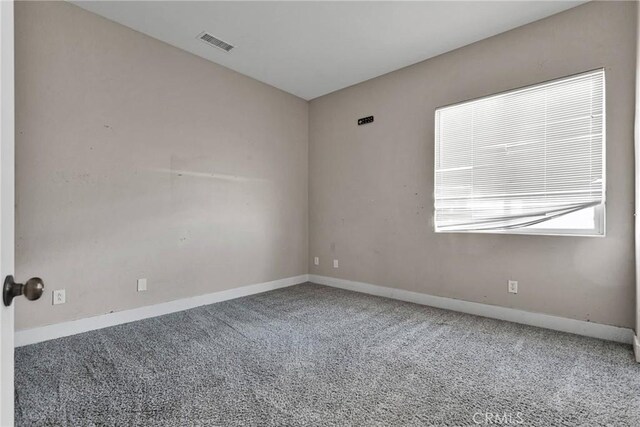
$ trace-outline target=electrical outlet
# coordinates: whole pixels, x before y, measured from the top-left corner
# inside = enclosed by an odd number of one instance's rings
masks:
[[[147,289],[147,278],[137,279],[137,291],[139,292],[146,291]]]
[[[509,280],[508,283],[508,292],[511,293],[517,294],[518,292],[518,281],[513,280]]]
[[[339,261],[336,259],[334,259],[333,262],[333,267],[337,269],[338,267],[339,269]]]
[[[318,266],[320,263],[319,257],[314,257],[314,265]]]
[[[66,303],[66,296],[65,289],[61,289],[59,290],[55,290],[52,292],[53,302],[52,300],[53,305],[63,304]]]

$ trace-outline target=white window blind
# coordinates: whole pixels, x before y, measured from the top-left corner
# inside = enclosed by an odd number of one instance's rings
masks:
[[[437,109],[435,115],[435,231],[479,231],[520,229],[530,227],[539,229],[542,223],[605,203],[605,174],[604,167],[605,145],[605,115],[604,70],[598,70]]]

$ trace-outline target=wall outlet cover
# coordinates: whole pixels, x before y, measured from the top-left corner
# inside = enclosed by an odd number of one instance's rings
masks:
[[[61,289],[59,290],[54,290],[52,293],[52,299],[53,297],[52,303],[53,305],[57,305],[66,303],[66,294],[65,289]]]
[[[137,279],[137,291],[139,292],[146,291],[147,289],[147,278]]]
[[[314,265],[318,266],[320,264],[319,257],[314,257]]]
[[[518,292],[518,281],[513,280],[509,280],[508,283],[508,292],[511,293],[517,294]]]
[[[339,261],[336,259],[334,259],[333,262],[333,267],[335,268],[339,268]]]

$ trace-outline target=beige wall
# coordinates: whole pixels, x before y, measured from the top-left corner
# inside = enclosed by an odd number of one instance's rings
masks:
[[[22,329],[307,273],[308,242],[307,207],[308,102],[295,97],[65,3],[16,3],[16,274],[20,280],[39,274],[46,282],[47,290],[66,288],[67,304],[52,306],[49,291],[37,302],[17,301],[16,328]],[[148,292],[136,293],[136,278],[148,277]]]
[[[17,301],[16,326],[21,329],[91,316],[310,272],[431,294],[628,327],[633,325],[634,305],[633,226],[633,127],[636,6],[632,3],[591,3],[326,96],[307,102],[65,3],[20,3],[16,4],[16,272],[19,280],[40,274],[49,290],[66,288],[68,304],[52,306],[49,292],[38,302]],[[607,70],[607,163],[608,171],[607,238],[432,233],[433,117],[435,107],[599,67]],[[136,278],[149,278],[148,292],[136,293]],[[357,128],[356,118],[375,114],[375,123]],[[507,279],[519,280],[519,294],[506,293]],[[314,256],[322,257],[319,268],[308,262]],[[333,258],[340,259],[340,269],[330,267]]]
[[[342,278],[436,295],[509,307],[632,328],[634,320],[633,207],[633,134],[636,4],[611,2],[588,4],[329,95],[313,100],[310,105],[310,257],[320,256],[322,265],[309,267],[311,273]],[[434,234],[432,224],[433,191],[434,111],[436,107],[604,66],[607,74],[607,234],[606,238],[469,234]],[[519,294],[507,294],[507,279],[519,280]],[[374,124],[356,127],[356,118],[375,115]],[[340,260],[340,268],[334,270],[331,265],[333,258]]]

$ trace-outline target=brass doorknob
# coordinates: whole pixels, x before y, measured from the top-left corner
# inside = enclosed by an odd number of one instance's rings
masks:
[[[37,300],[42,296],[44,289],[44,283],[41,278],[35,277],[28,280],[25,284],[17,283],[14,280],[13,276],[10,275],[5,278],[3,289],[3,301],[5,306],[11,305],[13,298],[20,295],[24,295],[29,300]]]

